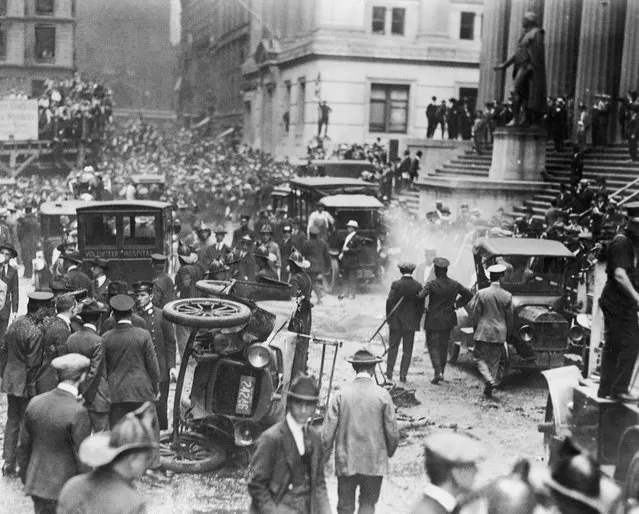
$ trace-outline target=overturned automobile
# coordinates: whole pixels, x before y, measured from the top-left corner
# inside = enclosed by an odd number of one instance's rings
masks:
[[[490,284],[487,268],[494,264],[503,264],[508,268],[502,280],[502,287],[513,295],[514,320],[512,333],[508,341],[504,343],[496,384],[499,385],[511,369],[541,370],[564,366],[567,352],[581,357],[584,340],[584,329],[574,322],[574,310],[575,294],[568,286],[568,269],[575,256],[561,242],[542,239],[496,238],[479,239],[473,250],[473,261],[475,276],[474,291],[485,288]],[[473,349],[473,329],[467,312],[462,309],[458,313],[458,327],[453,333],[449,345],[449,362],[456,362],[462,346]]]

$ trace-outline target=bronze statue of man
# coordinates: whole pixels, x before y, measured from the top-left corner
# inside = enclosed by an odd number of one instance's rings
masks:
[[[546,106],[546,76],[545,65],[544,30],[539,27],[536,13],[528,12],[523,17],[523,32],[518,42],[516,51],[508,60],[496,66],[494,70],[504,70],[514,63],[513,74],[514,83],[512,93],[513,119],[507,126],[525,126],[539,121],[543,116]]]

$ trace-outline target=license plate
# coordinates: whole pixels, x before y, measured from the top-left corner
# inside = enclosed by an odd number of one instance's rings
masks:
[[[251,415],[252,411],[252,406],[256,380],[255,377],[242,375],[240,381],[237,398],[235,412],[240,415]]]

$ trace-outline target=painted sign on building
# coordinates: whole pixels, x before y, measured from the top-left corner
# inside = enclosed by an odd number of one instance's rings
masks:
[[[37,100],[21,99],[0,99],[0,141],[17,140],[38,140],[38,109]]]

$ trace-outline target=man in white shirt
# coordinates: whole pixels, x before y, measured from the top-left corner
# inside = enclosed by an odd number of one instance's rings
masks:
[[[338,257],[344,276],[346,284],[345,296],[350,296],[355,299],[357,286],[357,271],[359,264],[359,250],[363,240],[358,236],[356,231],[359,227],[358,222],[354,220],[350,220],[347,224],[347,234],[344,240],[341,251]]]
[[[421,499],[412,510],[413,514],[428,512],[432,514],[448,514],[454,511],[459,498],[471,491],[477,472],[477,462],[484,456],[484,449],[478,441],[466,435],[459,433],[441,431],[429,436],[425,441],[425,469],[430,482],[426,487]]]
[[[310,227],[316,227],[319,231],[318,237],[326,241],[328,238],[328,232],[334,225],[334,218],[325,209],[324,205],[318,202],[316,205],[316,210],[311,213],[309,217],[307,229],[307,237],[310,237]]]

